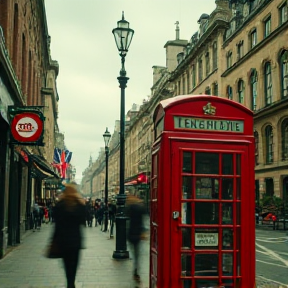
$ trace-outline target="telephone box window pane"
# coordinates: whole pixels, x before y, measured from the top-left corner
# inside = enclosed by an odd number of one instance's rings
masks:
[[[182,253],[181,256],[181,276],[191,276],[191,256],[190,254]]]
[[[241,175],[241,154],[237,154],[236,157],[236,173],[237,175]]]
[[[191,203],[187,202],[181,204],[181,220],[182,224],[192,224],[192,218]]]
[[[190,152],[184,152],[183,155],[183,166],[182,171],[185,173],[191,173],[192,171],[192,153]]]
[[[219,183],[218,179],[214,178],[204,177],[197,177],[196,180],[196,199],[219,199]]]
[[[192,197],[192,177],[188,176],[183,176],[182,179],[182,198],[185,199],[191,199]]]
[[[218,254],[196,254],[195,257],[195,276],[218,276]]]
[[[197,152],[196,155],[195,164],[196,162],[196,174],[219,174],[219,154],[217,153],[207,153]]]
[[[240,200],[241,198],[241,180],[242,179],[238,178],[236,180],[236,194],[237,200]]]
[[[183,279],[182,282],[182,286],[180,287],[185,288],[191,288],[192,286],[192,280],[190,279]]]
[[[213,287],[217,288],[219,287],[218,282],[217,280],[200,279],[197,279],[196,282],[196,288],[204,288],[208,287],[215,288]]]
[[[236,254],[236,258],[237,272],[236,270],[237,276],[239,276],[241,275],[241,263],[240,252],[237,252]]]
[[[217,203],[201,202],[203,203],[195,203],[195,224],[219,224],[219,207]]]
[[[222,165],[222,174],[225,175],[231,175],[235,174],[233,172],[233,154],[223,154]]]
[[[183,228],[181,229],[182,235],[182,245],[181,249],[184,250],[190,250],[192,246],[191,245],[191,228]]]
[[[223,178],[222,181],[222,199],[227,200],[229,200],[233,199],[233,179],[229,178]]]
[[[222,206],[222,224],[232,224],[233,222],[233,214],[232,203],[223,203]]]
[[[223,276],[228,276],[233,275],[233,254],[223,253],[222,256],[222,270]]]
[[[237,225],[241,225],[241,212],[240,207],[241,209],[241,205],[240,203],[236,203],[236,210],[237,208],[236,213],[236,223]]]
[[[233,229],[223,229],[222,242],[222,246],[223,250],[232,250],[233,248]]]

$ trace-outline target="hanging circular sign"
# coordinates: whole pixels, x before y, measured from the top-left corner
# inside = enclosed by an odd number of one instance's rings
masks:
[[[43,132],[43,121],[40,117],[39,114],[30,112],[23,112],[25,113],[16,114],[11,122],[10,129],[11,127],[11,132],[14,139],[19,142],[37,142],[41,136]]]

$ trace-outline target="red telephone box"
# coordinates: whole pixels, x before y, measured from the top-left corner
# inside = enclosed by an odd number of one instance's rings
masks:
[[[171,98],[159,103],[155,110],[153,118],[154,122],[155,140],[152,151],[151,206],[150,273],[150,288],[184,288],[221,287],[230,288],[234,287],[249,288],[255,287],[255,216],[253,112],[240,104],[220,97],[203,95],[197,96],[188,95]]]

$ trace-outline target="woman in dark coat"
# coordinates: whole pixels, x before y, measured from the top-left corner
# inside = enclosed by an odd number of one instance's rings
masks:
[[[140,275],[138,274],[139,266],[139,246],[144,230],[144,221],[143,217],[145,213],[145,208],[142,200],[137,197],[133,195],[128,195],[126,199],[126,203],[127,215],[129,217],[128,226],[128,240],[133,248],[134,259],[133,268],[133,277],[135,281],[140,281]]]
[[[55,221],[55,234],[54,236],[59,246],[63,260],[65,269],[67,284],[67,288],[75,288],[75,280],[79,257],[79,251],[82,247],[81,225],[85,226],[85,204],[79,193],[77,191],[75,184],[67,184],[60,200],[55,207],[54,213]]]

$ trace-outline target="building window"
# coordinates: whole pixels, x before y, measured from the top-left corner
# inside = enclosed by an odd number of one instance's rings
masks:
[[[282,145],[282,160],[288,160],[288,118],[286,118],[282,123],[281,131]]]
[[[202,58],[200,58],[198,62],[198,67],[199,71],[198,69],[198,75],[199,81],[200,83],[203,79],[203,67]]]
[[[244,46],[243,42],[244,44],[243,40],[241,41],[237,44],[237,58],[238,60],[244,56]]]
[[[178,96],[179,95],[181,94],[180,90],[181,84],[180,86],[181,82],[179,80],[178,82],[178,88],[177,86],[178,90],[177,88],[178,92]]]
[[[232,87],[228,85],[227,88],[227,98],[231,100],[233,99],[233,91]]]
[[[257,106],[257,83],[258,81],[257,76],[257,72],[254,68],[253,70],[250,77],[250,81],[251,95],[251,110],[255,111]]]
[[[266,149],[266,164],[271,164],[273,161],[273,135],[272,126],[270,125],[266,127],[265,131]]]
[[[207,52],[205,56],[205,60],[206,70],[206,76],[208,76],[210,72],[210,65],[209,52]]]
[[[213,84],[213,89],[212,93],[214,96],[218,96],[218,83],[216,82],[214,83]]]
[[[288,96],[288,51],[284,51],[281,55],[280,60],[281,78],[281,97],[284,98]]]
[[[192,89],[195,88],[196,84],[196,74],[195,65],[193,65],[192,68]]]
[[[213,69],[214,71],[217,67],[218,63],[217,63],[218,61],[217,52],[218,54],[217,49],[217,44],[215,41],[213,44]]]
[[[255,29],[251,31],[250,36],[250,48],[252,49],[257,43],[257,30]]]
[[[208,85],[205,89],[205,94],[207,95],[211,95],[211,90],[209,86]]]
[[[265,19],[264,24],[264,38],[265,38],[270,35],[271,31],[271,16],[269,16],[269,17]]]
[[[182,94],[186,94],[186,82],[185,75],[182,79]]]
[[[238,99],[239,103],[244,104],[244,82],[242,79],[238,81]]]
[[[254,133],[255,145],[255,165],[258,165],[259,163],[259,153],[258,155],[259,147],[258,148],[259,140],[259,136],[257,131],[255,129]]]
[[[227,56],[227,69],[231,67],[232,65],[232,51],[230,51],[228,52],[226,58]]]
[[[287,21],[288,17],[288,7],[286,1],[285,2],[279,9],[280,17],[280,25]]]
[[[272,81],[271,68],[271,64],[270,62],[266,62],[264,68],[264,86],[265,100],[265,104],[266,106],[271,104],[272,102]]]

